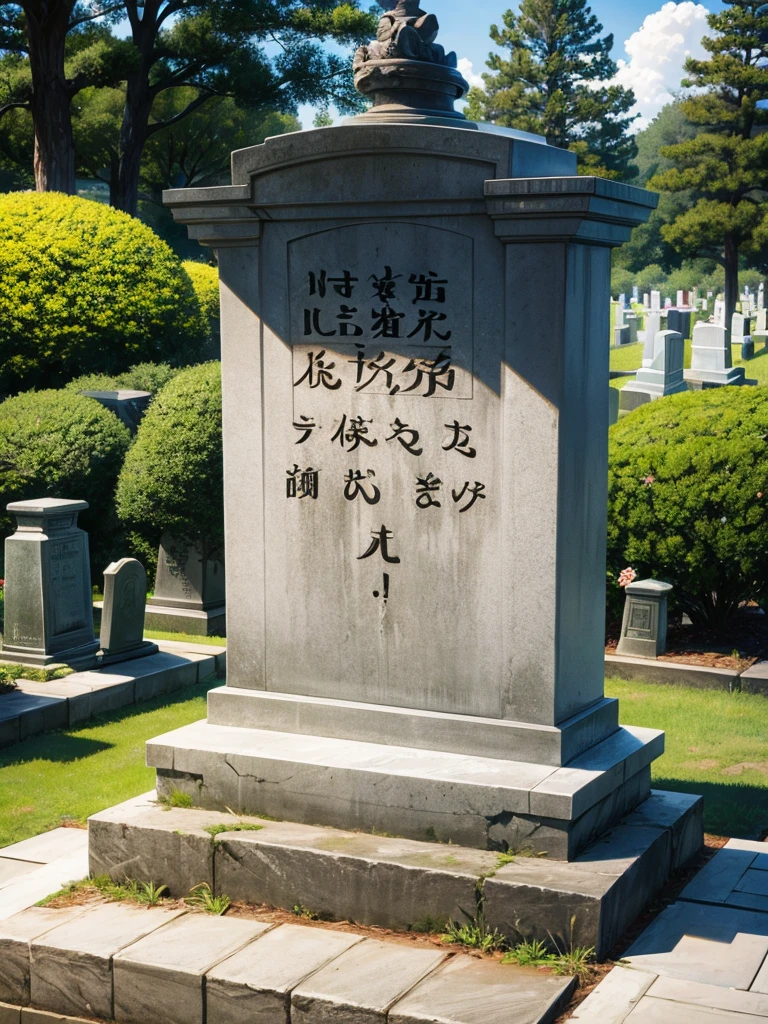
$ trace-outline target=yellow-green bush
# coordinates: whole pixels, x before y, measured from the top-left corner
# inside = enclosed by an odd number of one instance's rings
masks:
[[[217,268],[198,261],[185,261],[182,265],[189,276],[200,304],[201,311],[209,327],[210,356],[218,359],[220,347],[220,317],[219,294],[219,278]]]
[[[193,362],[200,357],[208,341],[207,325],[191,280],[168,245],[135,218],[94,201],[52,193],[15,193],[0,195],[0,390],[11,391],[58,384],[86,372],[116,374],[141,361]]]

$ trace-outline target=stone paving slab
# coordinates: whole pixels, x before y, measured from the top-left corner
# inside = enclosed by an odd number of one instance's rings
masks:
[[[209,971],[206,977],[206,1024],[290,1024],[290,993],[307,978],[353,946],[363,941],[362,936],[347,932],[338,932],[298,925],[283,925],[270,931]]]
[[[37,907],[31,907],[0,922],[0,962],[2,966],[0,973],[0,1000],[26,1006],[30,1000],[30,943],[34,939],[80,915],[83,909],[79,907],[60,910]]]
[[[81,851],[88,833],[81,829],[59,827],[30,838],[0,849],[0,858],[21,860],[34,862],[38,864],[47,864],[63,856]]]
[[[152,933],[113,957],[114,1013],[117,1020],[140,1024],[204,1024],[204,974],[218,963],[229,957],[268,929],[269,925],[244,918],[186,914]]]
[[[31,1003],[62,1014],[110,1018],[112,1014],[112,959],[119,951],[180,916],[184,911],[117,903],[109,903],[88,909],[83,913],[30,942],[31,981]]]
[[[340,955],[297,987],[291,995],[291,1024],[382,1024],[386,1024],[388,1009],[445,960],[447,953],[372,939],[366,939]]]
[[[731,839],[705,866],[688,884],[681,893],[680,899],[717,904],[727,902],[735,892],[758,892],[762,895],[768,894],[768,856],[766,844],[755,841]],[[755,880],[761,873],[766,875],[765,881],[761,883]],[[751,888],[744,890],[742,884],[751,884]],[[755,881],[744,883],[747,878]]]
[[[78,830],[83,839],[81,848],[48,864],[40,865],[16,879],[13,883],[0,889],[0,922],[29,907],[50,894],[57,891],[69,882],[81,879],[88,874],[87,833],[83,830]]]
[[[0,857],[0,890],[13,882],[18,877],[36,869],[39,865],[34,862],[26,862],[16,859],[8,859]]]

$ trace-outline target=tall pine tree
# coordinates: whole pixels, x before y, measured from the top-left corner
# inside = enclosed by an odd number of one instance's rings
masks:
[[[681,105],[685,117],[700,129],[694,138],[662,149],[661,154],[675,165],[652,178],[648,186],[672,193],[688,192],[693,203],[661,231],[668,242],[685,257],[706,256],[716,259],[725,269],[726,324],[730,322],[738,297],[739,254],[759,258],[768,241],[768,133],[768,110],[757,105],[768,98],[768,10],[765,0],[724,0],[725,10],[708,16],[708,24],[715,34],[702,40],[709,59],[687,59],[685,67],[687,76],[682,85],[699,89]]]
[[[631,174],[630,163],[637,151],[633,138],[626,133],[633,118],[629,112],[635,101],[632,91],[611,83],[618,69],[610,54],[613,44],[613,35],[601,36],[603,28],[584,0],[521,0],[519,15],[508,9],[503,16],[503,28],[491,25],[490,39],[509,55],[490,54],[487,65],[492,71],[483,75],[485,87],[470,90],[466,114],[471,118],[544,135],[550,144],[576,151],[581,171],[619,178]]]

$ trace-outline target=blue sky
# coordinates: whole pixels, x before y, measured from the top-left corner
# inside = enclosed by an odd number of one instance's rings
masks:
[[[703,55],[699,40],[709,31],[706,22],[706,13],[723,8],[719,0],[622,0],[592,0],[591,9],[603,24],[604,34],[614,33],[613,55],[620,65],[618,82],[634,90],[637,100],[635,111],[639,116],[635,127],[643,128],[672,97],[671,90],[678,90],[686,54]],[[510,5],[504,0],[477,0],[470,6],[457,0],[421,0],[422,7],[437,15],[441,26],[440,40],[445,47],[457,51],[462,71],[472,84],[481,84],[479,76],[485,69],[485,61],[492,46],[488,33],[491,23],[500,23],[502,14]],[[302,108],[300,116],[305,127],[311,126],[312,109]]]

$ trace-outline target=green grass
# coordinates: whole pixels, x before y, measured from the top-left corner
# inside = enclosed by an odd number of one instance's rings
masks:
[[[756,339],[755,345],[756,353],[752,359],[745,361],[741,359],[740,350],[740,345],[732,346],[733,366],[744,366],[747,379],[757,380],[759,384],[768,384],[768,353],[763,344],[764,339]],[[641,366],[642,360],[643,343],[639,342],[633,345],[624,346],[610,351],[610,370],[636,370]],[[689,369],[691,362],[691,340],[685,342],[685,349],[684,366]],[[633,378],[629,377],[611,379],[611,386],[621,389]]]
[[[764,696],[612,680],[606,680],[606,695],[620,699],[620,719],[623,724],[659,728],[666,730],[666,751],[653,765],[653,786],[658,788],[704,795],[704,829],[714,834],[753,838],[768,828],[768,701]]]
[[[146,740],[205,717],[207,690],[222,684],[220,680],[210,679],[203,683],[190,686],[174,694],[122,709],[73,729],[41,735],[0,751],[0,847],[29,837],[59,825],[66,818],[84,821],[89,815],[154,788],[155,770],[145,767],[144,746]]]
[[[199,636],[190,634],[178,633],[163,631],[144,631],[144,638],[159,641],[178,641],[188,643],[194,643],[218,646],[226,646],[226,637],[208,636]]]

